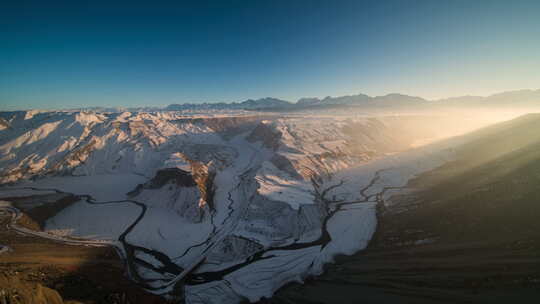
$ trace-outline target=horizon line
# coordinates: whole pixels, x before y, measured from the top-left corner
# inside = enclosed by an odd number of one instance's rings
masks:
[[[168,104],[154,105],[124,106],[123,105],[76,107],[78,106],[71,107],[51,108],[32,108],[7,110],[0,109],[0,112],[33,111],[31,110],[55,111],[83,109],[102,108],[124,108],[128,109],[133,108],[164,108],[170,105],[201,105],[208,104],[206,105],[215,104],[239,104],[251,100],[255,101],[263,99],[274,99],[287,102],[291,104],[296,104],[303,99],[314,99],[323,100],[329,98],[337,98],[358,96],[363,95],[372,98],[383,97],[391,95],[399,95],[416,98],[419,98],[429,102],[436,102],[459,98],[486,98],[507,93],[525,92],[527,91],[531,92],[540,91],[540,88],[523,88],[521,89],[517,89],[502,91],[500,91],[486,95],[456,95],[434,99],[430,99],[417,95],[404,94],[397,92],[393,92],[382,95],[371,95],[363,93],[339,95],[329,95],[322,97],[302,97],[294,101],[277,97],[268,96],[256,98],[250,98],[240,101],[217,101],[213,102],[209,101],[197,102],[173,102]]]

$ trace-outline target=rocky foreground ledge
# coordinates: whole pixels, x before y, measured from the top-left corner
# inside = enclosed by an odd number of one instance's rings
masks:
[[[57,241],[30,234],[23,233],[11,228],[15,226],[42,234],[39,223],[46,220],[48,216],[54,216],[60,209],[45,209],[41,213],[39,208],[26,213],[15,219],[12,213],[0,208],[0,239],[5,250],[0,251],[0,303],[16,304],[111,303],[117,304],[140,303],[148,303],[153,304],[166,303],[165,299],[145,292],[124,275],[124,263],[112,247],[98,247],[63,244]],[[59,206],[65,204],[69,201],[69,196],[53,194],[46,194],[30,197],[21,197],[9,198],[12,207],[18,207],[22,209],[38,202],[47,202],[52,206]]]

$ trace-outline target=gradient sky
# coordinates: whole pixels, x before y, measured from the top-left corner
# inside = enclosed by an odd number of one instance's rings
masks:
[[[420,96],[431,99],[459,95],[483,95],[508,90],[540,87],[540,1],[413,1],[261,1],[130,1],[114,4],[109,1],[19,1],[2,1],[0,8],[0,110],[32,108],[64,108],[86,106],[158,106],[172,103],[234,101],[270,96],[295,101],[300,97],[354,94],[380,95],[395,92]]]

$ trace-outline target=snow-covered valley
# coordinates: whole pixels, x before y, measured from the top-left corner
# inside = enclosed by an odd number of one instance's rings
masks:
[[[217,117],[187,116],[179,112],[134,113],[56,112],[28,112],[0,112],[6,126],[0,134],[0,199],[31,196],[45,192],[73,194],[79,199],[47,220],[43,230],[56,240],[87,240],[115,246],[125,261],[128,276],[146,290],[171,298],[184,298],[187,303],[238,303],[246,299],[252,302],[269,297],[283,285],[322,273],[324,265],[340,254],[352,254],[366,247],[377,227],[376,207],[384,204],[387,197],[407,184],[408,180],[418,174],[438,167],[453,157],[453,147],[462,139],[458,138],[416,147],[418,143],[459,134],[432,130],[433,122],[453,124],[448,118],[424,116],[340,116],[267,114],[235,115],[230,114]]]

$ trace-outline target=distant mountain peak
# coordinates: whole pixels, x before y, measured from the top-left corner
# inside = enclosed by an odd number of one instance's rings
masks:
[[[498,93],[487,96],[480,96],[468,95],[435,100],[428,100],[421,97],[408,95],[400,93],[391,93],[379,96],[371,96],[361,93],[341,96],[311,97],[300,98],[296,103],[273,97],[264,97],[256,99],[248,99],[243,101],[227,103],[223,102],[215,102],[171,104],[165,107],[135,107],[131,108],[121,107],[90,107],[66,110],[62,111],[122,112],[189,111],[220,110],[251,110],[274,111],[313,109],[344,107],[380,107],[389,108],[395,106],[422,106],[427,104],[440,106],[444,105],[453,106],[475,106],[498,105],[507,107],[512,105],[529,106],[540,106],[540,89],[523,89]],[[31,117],[40,112],[32,111],[27,111],[27,115]]]

